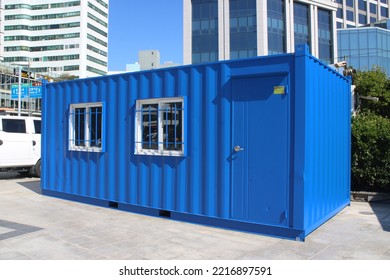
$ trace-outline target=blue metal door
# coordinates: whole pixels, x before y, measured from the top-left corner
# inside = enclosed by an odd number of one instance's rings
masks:
[[[288,224],[288,191],[289,169],[289,142],[289,105],[287,75],[275,76],[243,78],[234,79],[232,86],[232,108],[233,112],[232,123],[232,217],[234,219],[284,226]]]

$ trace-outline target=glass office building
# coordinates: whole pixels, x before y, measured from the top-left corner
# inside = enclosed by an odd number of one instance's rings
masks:
[[[376,66],[381,67],[390,77],[390,20],[387,20],[372,26],[356,28],[350,28],[338,30],[338,52],[339,60],[345,60],[349,66],[351,66],[358,70],[365,71],[369,70]]]
[[[383,20],[389,18],[389,0],[336,0],[337,4],[337,28],[351,28]]]
[[[256,56],[294,52],[296,45],[307,44],[312,54],[327,63],[333,63],[337,53],[336,34],[336,18],[337,4],[332,0],[301,0],[297,1],[279,0],[183,0],[184,14],[184,64],[208,62],[220,60],[243,58]]]

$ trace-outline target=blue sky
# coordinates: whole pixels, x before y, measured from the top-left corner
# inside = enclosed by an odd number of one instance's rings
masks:
[[[160,51],[161,59],[161,64],[165,61],[171,61],[182,64],[183,58],[183,15],[182,0],[109,0],[109,40],[108,67],[109,71],[116,71],[125,70],[126,64],[138,62],[138,51],[143,50],[155,49]]]

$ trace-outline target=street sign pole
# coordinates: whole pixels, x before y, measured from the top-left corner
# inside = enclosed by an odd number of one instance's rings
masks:
[[[18,115],[20,118],[21,114],[21,66],[18,66]]]

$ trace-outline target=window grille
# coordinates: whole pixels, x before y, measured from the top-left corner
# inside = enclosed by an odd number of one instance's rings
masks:
[[[103,145],[103,105],[100,103],[89,103],[85,104],[72,104],[70,107],[70,119],[69,144],[69,149],[72,150],[80,151],[101,152]]]
[[[137,100],[136,118],[135,149],[136,154],[156,155],[179,156],[184,155],[184,147],[185,143],[184,138],[184,102],[183,98],[167,98],[163,99],[159,99]]]

